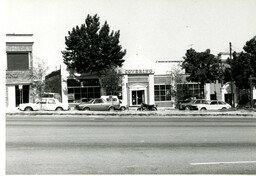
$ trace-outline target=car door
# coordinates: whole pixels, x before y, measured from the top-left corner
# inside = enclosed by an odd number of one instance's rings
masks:
[[[90,109],[93,111],[97,111],[101,110],[101,108],[102,100],[98,98],[96,98],[92,103],[90,106]]]
[[[212,101],[210,104],[209,109],[212,110],[218,110],[219,106],[218,105],[218,101]]]
[[[40,105],[39,109],[44,110],[46,110],[46,106],[47,100],[46,99],[42,99],[39,104],[40,104]]]
[[[46,110],[55,110],[56,108],[56,101],[53,99],[48,99],[47,103],[46,104]]]
[[[197,106],[200,107],[199,110],[203,108],[204,109],[209,109],[209,102],[206,100],[200,100],[200,104]]]
[[[101,99],[100,98],[99,103],[100,101],[99,110],[104,111],[108,110],[110,105],[111,105],[111,102],[108,102],[103,99]]]
[[[221,101],[218,101],[218,109],[224,109],[222,108],[227,109],[228,108],[225,102]]]

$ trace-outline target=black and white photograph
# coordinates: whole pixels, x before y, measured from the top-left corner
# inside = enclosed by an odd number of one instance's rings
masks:
[[[1,57],[3,62],[1,66],[1,128],[3,147],[1,175],[203,175],[256,175],[256,0],[5,0],[0,4],[1,10]]]

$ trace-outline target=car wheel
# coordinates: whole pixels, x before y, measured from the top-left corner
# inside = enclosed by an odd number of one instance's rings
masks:
[[[204,107],[199,110],[203,111],[208,110]]]
[[[142,111],[142,108],[137,108],[137,111]]]
[[[23,110],[28,111],[32,111],[34,110],[30,107],[27,107]]]
[[[110,111],[114,111],[115,110],[114,107],[110,107],[109,110]]]
[[[226,110],[228,108],[224,107],[220,110]]]
[[[186,106],[185,109],[186,110],[190,110],[190,107]]]
[[[63,111],[63,108],[62,107],[58,107],[57,106],[56,111]]]
[[[82,110],[86,111],[90,111],[91,110],[87,107],[86,107]]]
[[[126,109],[123,105],[120,109],[123,111],[127,110]]]

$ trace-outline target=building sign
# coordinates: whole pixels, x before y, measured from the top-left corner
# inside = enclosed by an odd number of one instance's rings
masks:
[[[127,74],[152,74],[155,72],[151,69],[131,69],[129,70],[124,70],[124,73]]]

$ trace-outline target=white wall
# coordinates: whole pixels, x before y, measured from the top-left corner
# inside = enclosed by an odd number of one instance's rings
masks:
[[[7,87],[8,91],[8,108],[15,108],[16,106],[16,97],[15,86],[9,86]]]
[[[148,79],[149,81],[149,104],[154,104],[155,103],[154,98],[155,98],[154,93],[154,75],[152,74],[150,74]]]
[[[128,99],[127,86],[126,86],[128,82],[128,75],[123,75],[123,79],[122,92],[122,100],[128,104]]]

